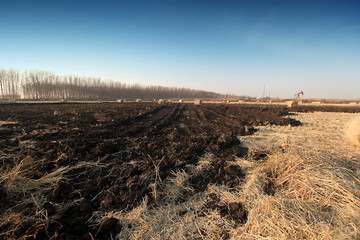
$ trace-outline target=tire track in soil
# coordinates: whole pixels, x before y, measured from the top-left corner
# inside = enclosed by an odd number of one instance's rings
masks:
[[[237,130],[235,133],[235,134],[240,135],[244,134],[244,124],[243,124],[236,118],[227,116],[226,109],[223,108],[222,111],[223,109],[222,113],[217,109],[212,106],[210,106],[206,108],[206,111],[207,113],[212,115],[212,118],[216,118],[220,119],[221,122],[227,125],[227,126],[224,130],[226,129],[227,132],[231,132],[235,130]],[[237,118],[239,119],[241,119],[242,118]]]
[[[119,128],[118,132],[122,132],[122,135],[126,136],[130,135],[135,136],[141,136],[143,132],[147,131],[146,129],[150,128],[159,121],[165,116],[167,115],[168,110],[165,106],[161,106],[156,108],[155,109],[134,117],[132,118],[127,119],[123,122],[118,123]],[[142,124],[144,121],[145,125]]]

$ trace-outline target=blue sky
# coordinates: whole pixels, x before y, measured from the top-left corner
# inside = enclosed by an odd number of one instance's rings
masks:
[[[317,1],[303,0],[204,1],[168,0],[105,0],[101,1],[53,0],[40,1],[34,0],[1,0],[0,5],[0,67],[24,70],[31,69],[48,70],[60,75],[74,75],[100,77],[104,80],[112,80],[128,83],[184,87],[241,95],[262,96],[265,82],[267,96],[288,98],[302,90],[307,98],[360,98],[360,1],[336,0]]]

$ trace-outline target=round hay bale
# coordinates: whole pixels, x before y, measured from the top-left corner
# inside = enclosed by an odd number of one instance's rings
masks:
[[[159,99],[158,102],[158,104],[164,104],[164,100],[163,99]]]
[[[358,116],[351,120],[347,125],[345,129],[345,135],[347,140],[353,145],[354,145],[360,149],[360,116]]]
[[[139,103],[141,102],[141,99],[136,99],[136,102]]]
[[[182,103],[183,103],[183,100],[181,99],[177,102]]]
[[[202,104],[202,100],[195,100],[194,103],[196,105],[201,105]]]
[[[289,108],[297,106],[299,104],[295,101],[287,101],[286,103],[287,107],[291,107]]]
[[[125,101],[122,99],[118,99],[117,102],[119,103],[123,103]]]

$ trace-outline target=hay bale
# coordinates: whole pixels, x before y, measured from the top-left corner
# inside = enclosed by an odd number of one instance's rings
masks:
[[[123,103],[125,101],[122,99],[118,99],[117,102],[119,103]]]
[[[201,105],[202,104],[202,100],[195,100],[194,103],[196,105]]]
[[[158,102],[158,104],[164,104],[164,100],[163,99],[159,99]]]
[[[136,102],[139,103],[141,102],[141,99],[136,99]]]
[[[181,99],[177,102],[182,103],[183,103],[183,100]]]
[[[286,101],[287,108],[288,107],[294,107],[298,105],[298,102],[294,101]]]
[[[357,146],[360,150],[360,116],[356,117],[349,122],[345,129],[345,134],[346,138],[351,144]]]

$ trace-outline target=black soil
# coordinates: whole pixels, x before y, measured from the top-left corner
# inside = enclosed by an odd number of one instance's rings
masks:
[[[255,126],[272,124],[297,126],[301,123],[286,116],[294,109],[277,106],[206,105],[174,104],[162,105],[151,103],[137,103],[65,104],[23,104],[3,105],[0,109],[0,120],[17,122],[0,126],[0,150],[2,154],[1,171],[5,172],[21,162],[22,175],[31,180],[39,179],[63,167],[71,167],[59,182],[47,188],[33,190],[37,203],[23,201],[32,198],[30,192],[9,195],[4,186],[0,186],[0,214],[17,213],[24,221],[17,225],[18,220],[10,219],[0,225],[0,238],[15,239],[25,235],[32,236],[27,238],[47,239],[53,236],[58,239],[109,239],[123,228],[116,219],[110,218],[101,223],[93,225],[89,220],[96,211],[129,211],[135,207],[147,196],[149,206],[156,204],[151,193],[151,184],[159,177],[163,180],[171,176],[174,171],[185,168],[187,164],[196,164],[200,156],[210,152],[217,159],[204,175],[191,178],[190,182],[196,191],[204,191],[209,183],[225,184],[230,187],[238,185],[245,175],[241,168],[231,163],[234,159],[248,154],[247,149],[241,146],[238,136],[255,133]],[[246,221],[247,214],[240,203],[233,203],[228,206],[220,206],[215,196],[206,206],[210,209],[218,209],[223,215],[235,220],[240,224]],[[40,210],[48,215],[45,222]],[[308,111],[299,107],[296,111]],[[46,222],[46,226],[39,224]]]

